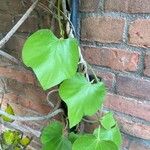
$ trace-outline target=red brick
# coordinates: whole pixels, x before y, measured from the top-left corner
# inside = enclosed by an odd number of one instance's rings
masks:
[[[133,116],[143,119],[147,121],[150,121],[150,104],[145,102],[137,101],[136,99],[124,97],[122,96],[111,94],[109,93],[106,98],[105,104],[105,108],[106,107],[113,110],[127,114]]]
[[[150,27],[149,29],[150,23],[150,19],[139,19],[135,21],[130,25],[129,30],[129,44],[142,47],[150,47]]]
[[[25,34],[14,34],[16,35],[12,36],[12,38],[6,43],[5,48],[8,52],[10,54],[14,56],[19,59],[21,59],[21,56],[23,45],[25,42],[27,38],[27,35]]]
[[[84,55],[87,60],[89,63],[101,66],[108,67],[112,69],[123,71],[136,71],[138,66],[139,59],[139,55],[141,55],[137,52],[132,52],[125,50],[118,49],[106,48],[94,48],[84,47]]]
[[[144,73],[146,76],[150,76],[150,53],[147,53],[145,57],[144,68]]]
[[[27,108],[34,111],[38,112],[40,114],[47,114],[51,112],[52,110],[50,106],[47,105],[49,104],[45,105],[47,104],[43,104],[40,102],[36,102],[36,100],[33,101],[33,100],[21,97],[19,97],[19,101],[18,99],[20,105],[24,107],[25,108]]]
[[[150,127],[149,125],[138,122],[133,121],[132,118],[128,117],[130,116],[126,117],[125,117],[121,115],[116,114],[118,115],[115,115],[115,117],[117,120],[120,128],[122,132],[130,135],[136,137],[148,140],[150,139]]]
[[[7,98],[4,98],[2,105],[2,107],[3,111],[6,107],[8,102],[10,105],[11,105],[16,115],[20,115],[25,116],[32,115],[36,116],[34,115],[38,115],[40,114],[28,108],[26,108],[20,105],[21,104],[16,104],[14,99],[8,99],[8,96],[5,97]]]
[[[150,150],[150,146],[147,146],[147,145],[143,143],[135,142],[133,141],[130,146],[129,150]]]
[[[122,95],[132,96],[138,98],[142,99],[142,100],[146,99],[144,100],[150,100],[150,80],[144,78],[127,76],[119,75],[116,80],[117,84],[116,82],[117,85],[116,90],[117,88],[117,93],[121,94]]]
[[[15,82],[17,84],[14,84],[18,87],[20,87],[20,89],[16,89],[18,88],[14,89],[14,87],[14,86],[9,87],[9,91],[8,94],[16,94],[17,96],[17,100],[22,99],[27,99],[28,102],[28,100],[43,104],[47,103],[46,102],[46,93],[44,91],[43,92],[41,88],[35,87],[31,85],[26,85],[22,84],[20,85],[19,83]],[[12,87],[13,89],[11,89]],[[11,100],[11,97],[10,98]]]
[[[81,25],[81,36],[82,40],[92,41],[96,41],[104,43],[120,43],[120,41],[122,41],[123,30],[124,28],[124,20],[122,19],[116,19],[109,17],[88,17],[84,19],[83,18]]]
[[[45,102],[46,100],[46,92],[42,90],[44,89],[37,87],[33,87],[32,85],[30,86],[26,86],[26,88],[24,90],[24,94],[26,97],[26,98],[39,102]]]
[[[22,83],[36,84],[35,83],[36,79],[35,78],[31,72],[27,71],[18,70],[4,67],[0,67],[0,76],[3,77],[14,79]]]
[[[116,78],[115,80],[115,74],[113,74],[113,73],[101,70],[98,70],[94,69],[95,72],[97,76],[101,79],[102,79],[102,80],[105,84],[107,88],[111,91],[113,90],[113,86],[115,82]]]
[[[21,106],[19,107],[24,107],[25,109],[29,109],[34,111],[40,114],[43,113],[41,114],[46,114],[50,112],[51,110],[50,106],[48,104],[44,104],[43,101],[46,99],[39,101],[38,99],[34,99],[34,100],[30,98],[31,99],[24,97],[26,96],[18,95],[15,93],[8,93],[10,94],[5,94],[4,98],[5,100],[5,104],[6,102],[9,103],[13,103],[13,105],[17,104]]]
[[[105,3],[105,11],[109,11],[109,12],[113,11],[129,13],[150,13],[150,1],[148,0],[133,0],[135,1],[131,0],[106,0]]]
[[[94,12],[98,10],[99,6],[99,0],[85,0],[87,1],[83,0],[80,0],[80,11],[87,12]]]

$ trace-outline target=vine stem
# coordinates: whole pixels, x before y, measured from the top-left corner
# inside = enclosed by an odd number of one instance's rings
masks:
[[[37,137],[40,137],[41,133],[40,131],[34,130],[31,128],[27,126],[21,124],[21,125],[16,124],[12,123],[5,122],[1,119],[0,118],[0,123],[5,127],[18,130],[19,131],[31,134]]]
[[[36,6],[38,2],[38,0],[36,0],[30,7],[22,17],[16,24],[6,35],[0,42],[0,48],[2,48],[5,44],[12,36],[23,23],[29,16]]]
[[[54,108],[55,107],[53,103],[49,100],[49,96],[53,93],[58,92],[58,89],[54,89],[54,90],[49,91],[47,95],[47,102],[48,102],[50,106]]]
[[[0,109],[0,115],[3,115],[13,120],[18,121],[37,121],[46,120],[51,118],[62,112],[64,111],[62,109],[58,109],[54,111],[53,112],[46,115],[40,116],[17,116],[11,115]]]
[[[60,17],[61,18],[60,12],[61,0],[58,0],[58,7],[57,5],[58,9],[57,11],[58,15],[58,20],[60,31],[61,36],[64,38],[64,32],[62,28],[62,25]]]
[[[17,64],[21,64],[21,62],[14,57],[5,52],[1,50],[0,51],[0,55],[4,57]]]

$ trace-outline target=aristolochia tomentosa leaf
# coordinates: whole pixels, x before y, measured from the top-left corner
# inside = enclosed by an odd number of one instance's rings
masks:
[[[112,113],[110,112],[106,114],[101,118],[101,120],[100,121],[102,126],[106,129],[107,129],[107,130],[112,128],[112,127],[116,125],[116,122],[114,118]]]
[[[73,38],[63,39],[58,39],[50,30],[46,29],[43,29],[36,32],[27,39],[23,48],[22,55],[23,61],[27,66],[32,68],[34,71],[44,90],[48,89],[60,83],[64,80],[69,78],[75,75],[77,69],[79,58],[78,45],[77,40]]]
[[[42,146],[42,150],[70,150],[72,149],[72,145],[70,141],[63,135],[63,127],[61,123],[57,122],[52,122],[49,126],[45,127],[43,131],[42,132],[41,138]]]
[[[107,141],[112,141],[118,148],[119,150],[122,143],[122,139],[121,134],[117,125],[117,123],[115,126],[110,129],[106,130],[105,128],[101,128],[95,129],[94,134],[94,135],[98,137],[102,140]],[[99,131],[100,129],[100,133]]]
[[[68,110],[68,118],[69,116],[70,127],[72,127],[79,123],[84,115],[92,115],[97,112],[100,108],[104,100],[105,95],[106,91],[104,84],[102,82],[91,84],[93,83],[88,82],[84,76],[83,74],[77,73],[74,77],[66,80],[62,83],[59,89],[59,94],[63,101],[67,104]]]
[[[90,135],[85,135],[80,137],[74,142],[73,147],[72,149],[75,150],[118,150],[117,146],[111,141],[106,141],[101,139],[100,136],[91,135],[89,134]],[[100,129],[98,134],[100,135]]]

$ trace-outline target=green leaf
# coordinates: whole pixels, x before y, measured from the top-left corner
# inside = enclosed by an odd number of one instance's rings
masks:
[[[11,107],[8,103],[7,106],[5,110],[5,112],[11,115],[15,115],[12,107]],[[15,121],[3,115],[2,116],[3,120],[7,122],[12,122]]]
[[[16,150],[21,150],[23,149],[18,146],[17,146],[13,149]]]
[[[2,137],[4,141],[5,144],[10,145],[14,144],[15,143],[16,145],[16,140],[17,142],[19,140],[19,136],[18,132],[9,130],[4,132],[3,131]]]
[[[87,135],[83,136],[79,138],[74,142],[72,150],[118,150],[117,146],[112,142],[110,141],[103,141],[99,139],[93,135]]]
[[[57,122],[52,122],[49,126],[45,127],[43,131],[42,130],[41,141],[43,145],[42,150],[71,150],[72,145],[70,141],[65,137],[64,138],[63,131],[63,127],[61,123]]]
[[[111,129],[112,127],[116,125],[116,122],[114,118],[113,119],[113,115],[110,111],[109,113],[105,114],[101,119],[100,121],[102,126],[106,129]]]
[[[121,134],[117,125],[116,123],[116,126],[108,130],[104,129],[106,128],[101,128],[95,129],[94,133],[93,134],[98,137],[102,140],[106,141],[110,141],[114,142],[117,146],[119,149],[122,143],[122,139]],[[100,129],[100,133],[99,131]]]
[[[70,132],[72,133],[69,133],[68,139],[70,140],[72,144],[80,137],[83,135],[79,134],[75,134],[74,132]]]
[[[79,58],[78,45],[77,40],[73,38],[63,39],[58,39],[50,30],[46,29],[43,29],[36,32],[28,38],[24,45],[22,55],[23,61],[27,66],[32,68],[34,71],[44,90],[48,89],[62,82],[62,81],[71,77],[76,74]]]
[[[26,147],[28,144],[29,146],[29,144],[31,140],[29,137],[24,137],[20,140],[20,144]]]
[[[68,110],[68,114],[70,125],[70,127],[72,127],[79,123],[84,115],[92,115],[98,111],[102,105],[102,103],[103,103],[106,91],[104,84],[101,82],[92,84],[86,80],[86,79],[83,74],[77,73],[75,76],[70,79],[65,80],[60,86],[59,90],[59,94],[63,101],[67,104]]]

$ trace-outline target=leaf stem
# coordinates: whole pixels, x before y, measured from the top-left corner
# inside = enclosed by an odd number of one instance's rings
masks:
[[[101,128],[99,126],[98,131],[98,140],[100,140],[100,132]]]
[[[58,7],[57,5],[58,9],[57,11],[58,15],[58,22],[60,30],[60,34],[64,39],[64,31],[62,27],[61,18],[60,12],[62,12],[60,10],[61,0],[58,0]]]
[[[99,79],[98,79],[96,74],[92,67],[88,64],[87,64],[89,69],[91,70],[93,74],[96,81],[97,82],[99,82]]]

